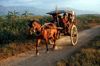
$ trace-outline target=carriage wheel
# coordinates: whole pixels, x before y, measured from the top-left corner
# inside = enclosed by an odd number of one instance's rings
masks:
[[[77,28],[74,24],[71,28],[71,41],[72,45],[76,45],[78,40],[78,33]]]

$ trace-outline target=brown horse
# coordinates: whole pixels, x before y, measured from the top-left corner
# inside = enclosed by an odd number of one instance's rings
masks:
[[[52,38],[54,42],[53,48],[54,50],[56,45],[55,41],[56,43],[57,33],[57,29],[54,28],[58,27],[54,24],[48,24],[44,26],[39,22],[38,22],[34,20],[32,22],[31,20],[29,26],[30,28],[29,33],[32,34],[33,32],[37,32],[35,33],[38,34],[37,38],[38,36],[38,40],[36,44],[36,54],[39,55],[38,48],[39,44],[41,40],[41,39],[45,39],[46,45],[46,47],[47,51],[45,52],[49,53],[48,48],[48,38]],[[48,28],[51,27],[52,27],[52,29]]]

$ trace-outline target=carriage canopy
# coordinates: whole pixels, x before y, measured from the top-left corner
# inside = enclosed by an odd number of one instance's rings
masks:
[[[66,10],[59,10],[55,11],[52,11],[45,14],[50,14],[51,15],[64,13],[69,13],[76,16],[76,13],[74,11]]]

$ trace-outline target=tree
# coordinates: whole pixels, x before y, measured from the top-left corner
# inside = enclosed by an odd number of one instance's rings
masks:
[[[12,18],[16,18],[19,13],[20,12],[16,12],[14,9],[14,12],[9,11],[9,12],[12,16]]]
[[[9,19],[7,20],[10,21],[12,17],[12,14],[11,16],[10,11],[7,12],[9,13],[5,16]]]
[[[32,13],[28,13],[30,12],[25,10],[25,13],[22,14],[23,17],[23,14],[26,18],[30,15],[35,15]]]

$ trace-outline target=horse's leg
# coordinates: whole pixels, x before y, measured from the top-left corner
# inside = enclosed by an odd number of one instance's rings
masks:
[[[58,49],[56,46],[56,45],[57,33],[54,33],[54,36],[52,38],[54,42],[53,49],[53,50]]]
[[[60,30],[57,30],[57,39],[61,38],[60,37]]]
[[[57,38],[60,38],[60,34],[61,30],[59,30],[59,37]]]
[[[39,55],[38,48],[39,44],[41,40],[42,39],[38,39],[37,43],[36,44],[36,55]]]
[[[48,38],[45,39],[46,45],[46,50],[47,48],[46,52],[49,53],[48,48]]]

